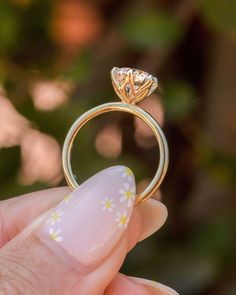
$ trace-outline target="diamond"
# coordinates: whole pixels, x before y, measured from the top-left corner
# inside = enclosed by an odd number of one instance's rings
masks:
[[[149,94],[147,95],[149,95],[154,92],[158,85],[158,81],[156,77],[153,77],[153,83],[151,87],[150,88]]]
[[[153,92],[157,88],[158,84],[158,80],[154,77],[146,72],[139,70],[126,67],[118,68],[119,67],[114,67],[111,72],[111,76],[114,88],[116,92],[123,102],[134,104],[140,101]]]
[[[148,74],[144,72],[140,73],[137,71],[136,71],[133,73],[134,77],[134,82],[138,85],[143,83],[145,79],[146,77],[147,79]]]
[[[125,68],[122,68],[120,69],[116,67],[115,66],[112,70],[111,74],[112,76],[113,81],[120,86],[123,84],[126,77],[126,73]]]

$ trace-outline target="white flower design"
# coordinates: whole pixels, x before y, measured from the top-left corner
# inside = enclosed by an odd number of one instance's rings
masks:
[[[124,188],[120,189],[119,191],[120,195],[121,193],[120,202],[124,202],[127,201],[128,205],[128,207],[131,207],[135,199],[135,187],[129,187],[131,186],[127,183],[124,183]]]
[[[51,213],[50,217],[46,222],[46,223],[50,223],[51,227],[52,226],[57,222],[60,222],[61,221],[61,217],[64,215],[64,211],[60,208],[57,209],[57,210]]]
[[[113,201],[113,199],[105,197],[103,200],[102,202],[101,200],[102,209],[104,210],[108,210],[106,211],[112,212],[115,207],[116,207]]]
[[[63,200],[63,202],[67,204],[67,202],[68,204],[70,200],[73,199],[74,196],[71,194],[69,194],[65,196]]]
[[[128,224],[129,220],[128,215],[126,211],[122,212],[124,213],[118,212],[117,211],[116,217],[117,215],[116,220],[117,224],[118,222],[118,227],[121,228],[126,228]]]
[[[127,179],[130,183],[131,181],[132,183],[133,173],[131,169],[127,167],[120,167],[119,166],[118,171],[122,172],[121,175],[122,178],[127,178]]]
[[[49,228],[49,234],[52,240],[59,242],[61,242],[63,239],[61,235],[60,236],[61,232],[61,229],[54,230],[56,229],[53,228]]]

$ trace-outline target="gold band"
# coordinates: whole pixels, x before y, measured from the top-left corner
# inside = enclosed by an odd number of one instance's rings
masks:
[[[157,170],[154,177],[145,190],[136,197],[136,205],[141,203],[151,196],[159,187],[162,182],[167,170],[168,166],[168,146],[163,132],[161,128],[153,117],[148,113],[138,106],[127,103],[121,102],[112,102],[103,104],[91,109],[79,117],[74,123],[70,129],[66,137],[63,148],[62,155],[62,163],[65,177],[68,184],[72,189],[76,189],[79,185],[76,180],[72,170],[71,163],[71,152],[74,140],[80,129],[89,121],[93,118],[104,113],[115,111],[122,111],[133,114],[138,117],[142,120],[150,127],[154,134],[158,142],[159,146],[159,152],[160,156],[159,163]]]

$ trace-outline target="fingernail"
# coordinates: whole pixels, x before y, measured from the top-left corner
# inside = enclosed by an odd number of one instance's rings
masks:
[[[146,285],[147,286],[151,287],[151,288],[156,290],[156,294],[161,295],[180,295],[176,291],[169,287],[160,283],[158,283],[154,281],[140,278],[134,277],[128,277],[137,283]]]
[[[41,236],[43,233],[43,238],[58,244],[71,256],[80,263],[86,265],[96,264],[106,256],[118,242],[122,236],[128,225],[135,199],[135,182],[133,174],[129,168],[122,166],[115,166],[104,170],[92,177],[81,185],[79,188],[64,198],[64,199],[50,214],[41,231]]]

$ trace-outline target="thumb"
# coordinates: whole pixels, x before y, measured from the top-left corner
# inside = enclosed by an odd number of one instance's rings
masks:
[[[135,184],[133,175],[128,168],[121,166],[116,166],[104,170],[83,183],[77,190],[66,196],[62,202],[50,212],[45,214],[37,219],[27,228],[2,248],[0,252],[0,287],[6,292],[3,294],[45,294],[71,294],[78,294],[89,295],[101,294],[118,271],[130,246],[141,238],[141,219],[138,213],[134,212],[129,228],[127,229],[133,208],[135,197]]]

